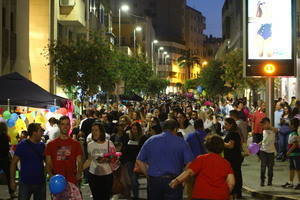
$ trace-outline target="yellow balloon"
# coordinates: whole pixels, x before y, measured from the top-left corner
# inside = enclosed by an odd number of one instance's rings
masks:
[[[25,122],[21,119],[18,119],[16,122],[15,126],[16,130],[20,133],[25,130],[27,130]]]
[[[16,137],[18,134],[18,130],[17,132],[16,127],[10,127],[12,128],[8,128],[8,134],[12,139],[12,137]]]
[[[18,143],[18,141],[16,137],[11,137],[10,142],[11,145],[17,145]]]

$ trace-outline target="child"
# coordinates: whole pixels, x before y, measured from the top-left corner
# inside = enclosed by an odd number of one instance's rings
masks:
[[[272,186],[273,172],[275,153],[276,149],[275,148],[275,134],[274,130],[271,126],[269,118],[266,117],[262,119],[260,123],[261,123],[263,130],[263,139],[261,143],[260,155],[261,165],[261,181],[260,185],[265,187],[265,176],[267,166],[268,168],[268,186]]]
[[[287,156],[289,156],[290,166],[290,180],[286,184],[282,185],[282,187],[287,188],[293,188],[293,182],[295,174],[297,172],[298,180],[299,181],[295,188],[296,189],[300,189],[300,154],[299,141],[300,139],[297,130],[299,126],[299,120],[296,118],[295,118],[290,121],[290,126],[291,132],[289,136],[288,143],[288,149]]]

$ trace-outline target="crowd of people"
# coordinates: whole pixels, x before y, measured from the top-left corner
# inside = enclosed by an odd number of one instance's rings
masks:
[[[27,132],[22,133],[19,144],[15,147],[10,147],[6,123],[0,122],[0,165],[7,177],[9,192],[12,198],[16,198],[16,171],[20,171],[20,177],[18,181],[18,198],[22,200],[29,199],[33,195],[35,199],[46,199],[46,176],[51,177],[56,174],[61,174],[70,182],[78,186],[88,183],[94,200],[109,200],[113,194],[121,193],[123,199],[139,199],[139,177],[146,176],[147,180],[147,199],[153,200],[162,199],[213,199],[217,200],[238,199],[242,197],[242,189],[243,183],[241,167],[245,156],[249,155],[249,140],[260,145],[260,150],[258,154],[261,164],[261,176],[260,185],[265,187],[266,173],[267,169],[267,185],[272,185],[274,160],[284,161],[288,158],[290,165],[290,179],[282,187],[300,189],[300,184],[294,185],[294,177],[297,173],[300,182],[300,149],[298,143],[300,139],[298,133],[300,110],[300,102],[293,98],[290,104],[279,98],[275,103],[274,128],[267,116],[265,103],[261,101],[255,106],[247,106],[246,98],[234,100],[229,99],[216,103],[204,99],[193,100],[180,96],[165,96],[159,99],[140,102],[130,102],[123,104],[89,105],[83,115],[79,116],[72,121],[66,115],[58,119],[50,118],[45,131],[38,122],[29,124]],[[122,184],[122,190],[116,191],[116,180]],[[120,156],[112,156],[117,152],[121,152]]]

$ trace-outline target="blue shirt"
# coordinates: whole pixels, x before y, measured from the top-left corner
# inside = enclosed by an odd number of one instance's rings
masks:
[[[41,184],[45,182],[44,170],[44,166],[43,162],[44,160],[44,156],[45,144],[41,142],[37,143],[38,144],[33,143],[29,140],[24,139],[26,140],[23,140],[17,145],[15,155],[19,157],[21,166],[20,173],[20,181],[25,184]]]
[[[180,137],[176,136],[169,132],[164,132],[161,134],[153,136],[146,141],[138,155],[137,159],[148,164],[149,166],[148,171],[148,175],[156,177],[168,175],[179,175],[182,171],[185,165],[192,161],[194,156],[193,155],[190,148],[186,142]]]
[[[206,137],[207,133],[203,131],[197,130],[195,132],[188,135],[186,140],[189,145],[194,156],[194,158],[195,158],[200,155],[207,153],[207,152],[204,146],[204,138]]]

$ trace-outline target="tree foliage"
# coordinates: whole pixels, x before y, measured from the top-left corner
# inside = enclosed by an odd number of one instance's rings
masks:
[[[73,96],[78,96],[79,94],[81,100],[88,96],[92,96],[99,93],[99,89],[111,94],[115,88],[115,83],[121,80],[125,82],[125,89],[126,93],[135,92],[145,92],[148,88],[147,84],[153,74],[151,64],[142,56],[130,56],[117,50],[107,41],[105,39],[102,34],[91,34],[89,41],[83,38],[72,43],[66,44],[59,42],[49,43],[47,55],[50,59],[49,65],[54,66],[57,82],[69,93],[74,93]]]
[[[214,96],[218,96],[226,94],[229,90],[229,88],[227,87],[225,87],[225,82],[221,77],[224,73],[224,69],[221,61],[213,60],[215,61],[211,61],[207,66],[203,68],[198,79],[201,86],[204,87],[207,92],[209,96],[214,97]]]
[[[232,51],[228,53],[224,56],[223,61],[224,74],[222,75],[222,79],[224,80],[226,84],[232,91],[236,92],[244,90],[245,88],[249,88],[253,90],[256,90],[262,87],[263,87],[264,83],[265,83],[265,79],[257,78],[248,78],[244,77],[243,72],[243,53],[242,49],[238,49]]]
[[[152,76],[148,81],[145,91],[145,93],[149,96],[158,95],[166,89],[169,84],[169,81],[167,80],[161,79],[155,76]]]

